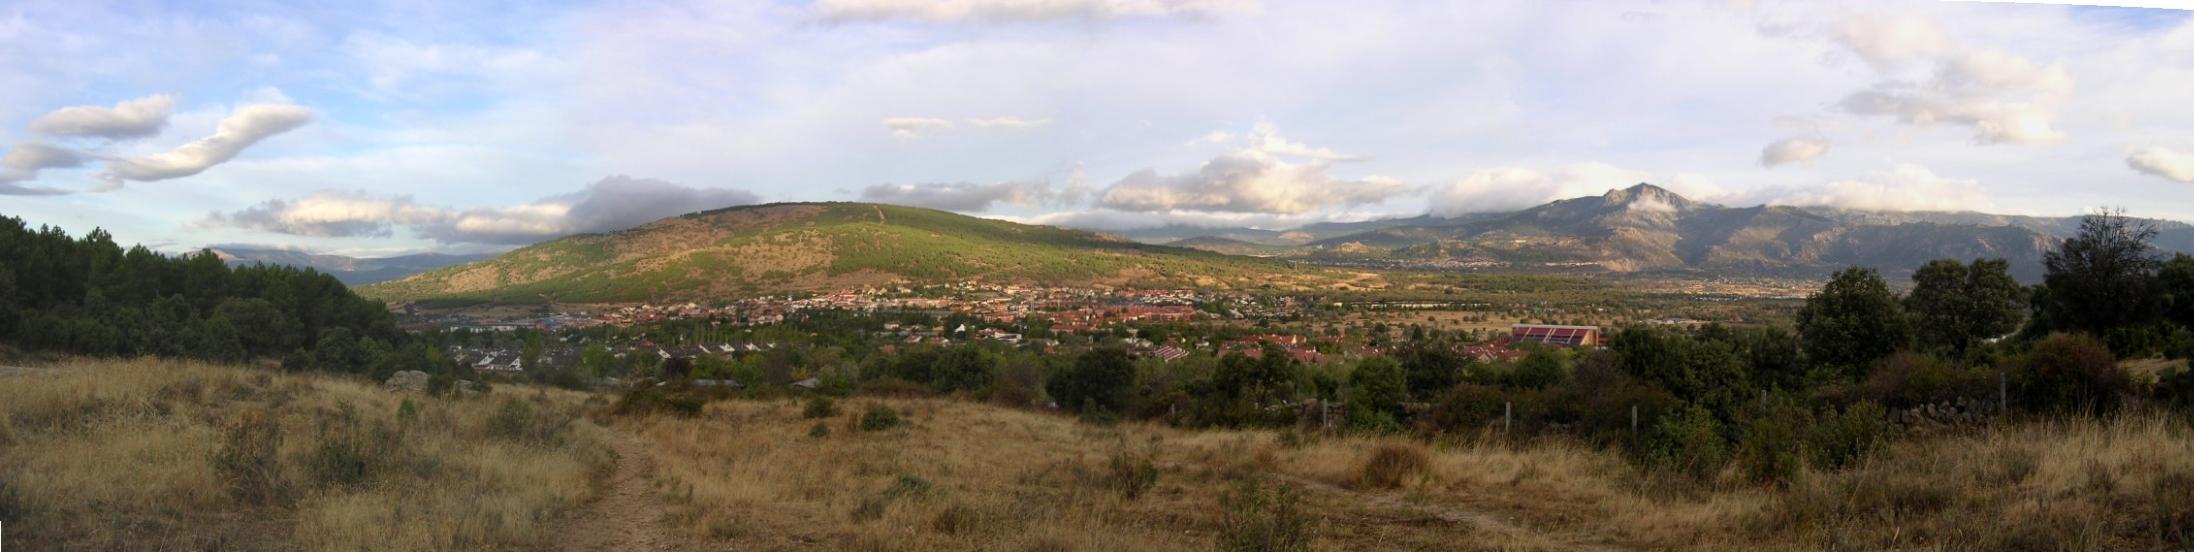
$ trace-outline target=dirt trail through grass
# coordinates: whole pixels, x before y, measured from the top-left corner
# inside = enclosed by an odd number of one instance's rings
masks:
[[[569,521],[554,542],[555,550],[566,552],[621,551],[670,551],[687,549],[662,522],[664,510],[652,484],[654,459],[644,444],[629,434],[614,433],[610,441],[618,456],[618,463],[605,494]]]
[[[1432,517],[1450,524],[1466,525],[1482,531],[1504,535],[1508,542],[1531,542],[1540,543],[1551,549],[1603,552],[1619,552],[1627,549],[1622,547],[1571,540],[1559,534],[1537,530],[1513,523],[1495,515],[1459,506],[1407,500],[1398,492],[1358,490],[1307,477],[1277,472],[1273,472],[1273,476],[1283,481],[1316,492],[1349,496],[1378,509],[1414,512]]]

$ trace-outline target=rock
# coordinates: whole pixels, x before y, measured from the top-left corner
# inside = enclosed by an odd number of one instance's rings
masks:
[[[395,372],[385,383],[385,389],[394,392],[425,392],[430,376],[423,371],[411,370]]]

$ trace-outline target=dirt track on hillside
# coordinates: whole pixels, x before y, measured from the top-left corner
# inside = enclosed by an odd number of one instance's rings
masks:
[[[602,496],[568,521],[554,541],[552,549],[565,552],[624,551],[667,551],[684,550],[684,540],[675,537],[663,523],[664,513],[661,501],[652,484],[654,465],[652,454],[634,436],[614,432],[610,442],[618,456],[617,468]]]

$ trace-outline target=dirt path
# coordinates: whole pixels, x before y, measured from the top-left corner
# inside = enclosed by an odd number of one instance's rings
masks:
[[[1311,478],[1276,472],[1271,473],[1277,479],[1317,492],[1352,496],[1378,509],[1418,512],[1451,524],[1467,525],[1486,532],[1501,534],[1516,542],[1540,541],[1559,549],[1598,552],[1619,552],[1627,549],[1616,546],[1565,539],[1563,535],[1527,528],[1494,515],[1453,505],[1406,501],[1398,492],[1369,491],[1353,489]]]
[[[554,542],[554,550],[566,552],[621,551],[665,551],[680,550],[679,542],[662,522],[664,512],[652,484],[654,461],[647,448],[631,435],[613,431],[610,442],[618,456],[618,464],[604,495],[569,520]]]

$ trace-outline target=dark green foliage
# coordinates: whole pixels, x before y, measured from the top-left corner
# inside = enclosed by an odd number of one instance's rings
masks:
[[[1983,340],[2007,335],[2015,331],[2024,315],[2027,292],[2010,274],[2008,261],[2001,259],[1976,259],[1968,267],[1948,258],[1928,262],[1913,274],[1915,289],[1904,299],[1904,306],[1912,317],[1915,338],[1920,346],[1928,350],[1945,349],[1960,355]]]
[[[858,421],[858,430],[871,432],[888,430],[896,427],[901,423],[901,419],[897,411],[885,405],[878,403],[871,403]]]
[[[817,396],[808,400],[803,408],[802,417],[810,419],[816,419],[834,417],[840,412],[832,398],[824,396]]]
[[[1130,388],[1134,384],[1135,370],[1126,350],[1115,347],[1107,347],[1090,350],[1077,357],[1073,365],[1062,373],[1054,374],[1046,389],[1062,409],[1076,410],[1092,408],[1105,412],[1121,412],[1127,408]]]
[[[2147,224],[2115,212],[2100,212],[2083,218],[2079,233],[2044,256],[2044,291],[2037,299],[2039,328],[2085,332],[2094,335],[2106,335],[2116,329],[2140,324],[2150,320],[2160,312],[2156,276],[2163,263],[2149,242],[2157,231]]]
[[[170,257],[139,246],[123,250],[102,230],[94,230],[75,240],[56,227],[27,228],[20,219],[0,216],[0,337],[21,348],[100,356],[152,355],[226,361],[280,355],[315,342],[324,330],[336,328],[391,343],[404,339],[381,304],[356,298],[340,281],[317,272],[286,267],[252,266],[231,269],[210,251]]]
[[[668,389],[644,383],[634,385],[628,388],[612,407],[612,412],[619,415],[646,415],[656,413],[664,413],[681,417],[691,417],[699,415],[705,406],[706,400],[700,394],[689,388]]]
[[[1398,362],[1386,357],[1373,357],[1361,360],[1349,374],[1345,401],[1350,406],[1352,418],[1357,415],[1376,416],[1384,413],[1389,423],[1402,414],[1402,403],[1407,397],[1406,376]]]
[[[1808,431],[1815,423],[1811,412],[1803,406],[1787,400],[1775,400],[1764,408],[1760,408],[1744,422],[1737,444],[1736,458],[1743,474],[1755,482],[1781,485],[1794,481],[1801,472],[1806,457],[1803,445]]]
[[[822,438],[826,437],[831,433],[827,423],[818,421],[811,428],[808,434],[810,438]]]
[[[2083,334],[2054,334],[2037,343],[2020,363],[2017,377],[2020,406],[2028,409],[2102,415],[2114,411],[2131,390],[2131,379],[2117,364],[2109,348],[2099,340]]]
[[[1729,460],[1728,443],[1722,432],[1722,425],[1713,412],[1695,405],[1662,418],[1646,435],[1642,457],[1646,464],[1679,473],[1701,481],[1710,480]]]
[[[1813,466],[1820,469],[1840,469],[1851,466],[1869,457],[1887,445],[1892,431],[1887,418],[1888,411],[1879,404],[1861,401],[1841,410],[1830,409],[1821,414],[1805,432],[1806,451]]]
[[[975,391],[990,385],[996,374],[998,361],[996,356],[975,345],[962,345],[948,348],[938,355],[930,372],[933,379],[927,383],[940,392]]]
[[[1233,491],[1221,493],[1220,501],[1222,523],[1218,538],[1220,550],[1231,552],[1288,552],[1309,550],[1311,529],[1309,516],[1301,508],[1299,493],[1292,485],[1283,483],[1269,490],[1259,480],[1243,480]]]
[[[1542,389],[1562,383],[1569,376],[1559,355],[1553,351],[1543,349],[1533,352],[1516,363],[1504,378],[1504,383],[1512,387],[1535,389]]]
[[[1586,356],[1579,361],[1570,384],[1559,389],[1550,405],[1551,414],[1555,420],[1570,425],[1589,438],[1605,443],[1634,444],[1636,440],[1632,424],[1634,411],[1641,430],[1650,428],[1663,416],[1683,407],[1683,402],[1671,393],[1650,382],[1632,376],[1619,368],[1616,353],[1603,351]]]
[[[1746,358],[1751,370],[1750,377],[1753,384],[1764,389],[1791,391],[1799,390],[1807,386],[1808,368],[1798,337],[1782,327],[1760,327],[1736,331],[1732,337],[1742,356]]]
[[[2166,318],[2185,329],[2194,330],[2194,257],[2186,254],[2177,254],[2163,266],[2158,275],[2158,286],[2161,291]]]
[[[1449,344],[1435,340],[1412,340],[1395,353],[1406,374],[1411,397],[1421,400],[1430,400],[1461,382],[1464,373],[1474,365],[1474,361],[1457,353]]]
[[[1870,268],[1852,267],[1837,272],[1821,291],[1811,296],[1797,314],[1796,321],[1807,358],[1822,365],[1840,370],[1853,380],[1861,377],[1869,364],[1905,346],[1910,340],[1909,324],[1901,305],[1877,272]]]
[[[1697,339],[1667,330],[1647,327],[1634,327],[1615,334],[1609,342],[1625,371],[1668,390],[1681,400],[1703,406],[1714,412],[1729,413],[1756,389],[1749,381],[1747,367],[1730,342],[1717,339]]]
[[[1907,408],[1946,401],[1958,398],[1993,397],[1996,381],[1994,375],[1966,369],[1951,361],[1928,354],[1900,352],[1880,362],[1871,370],[1865,383],[1866,394],[1875,400],[1892,407]]]
[[[1221,426],[1270,426],[1291,423],[1295,420],[1292,409],[1276,408],[1285,405],[1297,397],[1299,365],[1277,345],[1266,343],[1256,358],[1237,351],[1222,357],[1210,377],[1191,383],[1189,391],[1194,400],[1195,416],[1200,424]]]
[[[2158,399],[2171,406],[2184,410],[2194,410],[2194,370],[2182,367],[2173,367],[2160,374],[2154,389],[2154,393]]]

